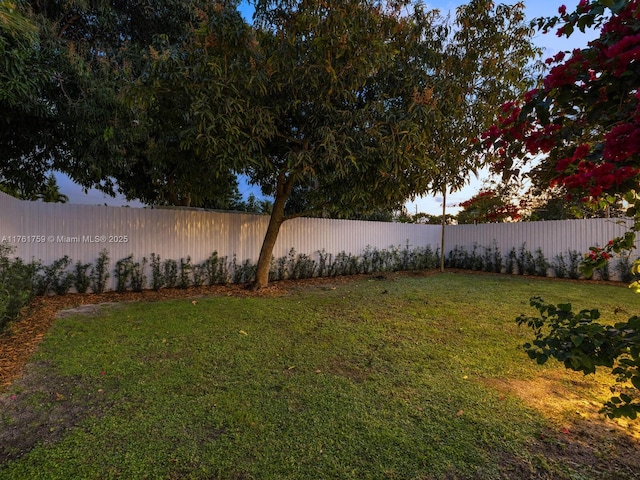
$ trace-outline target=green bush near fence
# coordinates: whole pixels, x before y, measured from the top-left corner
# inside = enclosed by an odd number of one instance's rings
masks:
[[[46,266],[38,261],[27,263],[18,258],[12,259],[13,248],[5,244],[0,244],[0,331],[11,321],[17,318],[21,310],[36,295],[66,294],[72,289],[79,293],[101,293],[107,290],[108,281],[113,273],[117,292],[167,288],[187,288],[195,286],[251,283],[254,278],[257,265],[249,260],[238,261],[237,257],[222,257],[215,251],[203,262],[195,265],[189,256],[179,259],[163,259],[153,252],[149,258],[135,259],[133,254],[115,262],[113,272],[110,268],[111,260],[107,251],[103,250],[93,264],[74,263],[67,255]],[[314,258],[292,248],[286,256],[272,259],[269,278],[273,281],[387,272],[433,269],[440,264],[440,251],[431,247],[411,247],[408,243],[403,246],[393,246],[382,250],[368,245],[360,256],[344,252],[333,255],[321,249]],[[470,252],[464,247],[456,246],[445,257],[446,267],[499,273],[580,279],[579,268],[582,256],[574,250],[557,255],[550,262],[539,248],[531,253],[524,242],[518,249],[513,248],[504,256],[495,240],[488,246],[473,245]],[[621,281],[628,282],[633,280],[630,258],[620,257],[613,268]],[[596,271],[596,278],[606,280],[610,278],[609,264]],[[150,276],[146,275],[148,263]]]
[[[116,292],[141,291],[148,287],[156,291],[162,288],[186,288],[205,285],[243,284],[253,282],[257,265],[249,260],[239,261],[235,255],[231,258],[220,257],[215,250],[203,263],[194,264],[189,256],[179,259],[163,259],[153,252],[149,258],[135,259],[133,254],[115,262],[113,272],[110,269],[111,260],[107,251],[103,250],[93,264],[74,263],[67,255],[46,266],[37,260],[27,264],[18,258],[12,259],[13,248],[0,243],[0,331],[11,321],[17,318],[22,308],[36,295],[67,294],[73,287],[77,293],[102,293],[107,289],[108,279],[114,274]],[[388,249],[378,249],[367,245],[362,255],[354,255],[344,252],[333,255],[323,250],[317,253],[317,260],[292,248],[286,256],[271,260],[270,281],[319,277],[332,277],[356,274],[406,270],[420,270],[434,268],[439,264],[439,249],[433,250],[430,246],[412,248],[408,244],[403,247],[393,246]],[[150,268],[150,278],[146,273],[148,263]]]
[[[21,311],[29,302],[34,294],[34,278],[35,264],[26,264],[20,259],[11,259],[10,257],[13,252],[13,248],[5,244],[0,244],[0,331],[11,321],[17,317]]]
[[[533,253],[527,249],[525,242],[518,249],[512,248],[506,256],[502,255],[495,241],[489,247],[482,247],[474,244],[470,251],[461,246],[456,246],[445,256],[445,265],[450,268],[455,268],[518,275],[524,275],[576,279],[584,278],[580,272],[582,256],[579,252],[572,250],[556,255],[550,262],[539,247]],[[631,270],[632,263],[629,257],[622,256],[603,267],[595,270],[594,278],[601,280],[611,280],[610,268],[614,268],[620,281],[627,283],[635,280]]]

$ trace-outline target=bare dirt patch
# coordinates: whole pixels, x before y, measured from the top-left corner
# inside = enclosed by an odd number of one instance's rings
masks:
[[[579,373],[570,371],[548,372],[543,376],[527,380],[515,379],[485,379],[484,383],[507,395],[513,395],[522,400],[525,404],[541,413],[549,422],[550,428],[534,441],[531,447],[531,453],[538,456],[539,460],[558,466],[567,465],[590,470],[585,478],[640,478],[640,423],[621,419],[611,420],[598,413],[604,401],[611,393],[607,385],[592,377],[586,377]]]

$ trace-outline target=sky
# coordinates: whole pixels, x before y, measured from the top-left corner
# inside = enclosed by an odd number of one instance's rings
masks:
[[[120,196],[113,198],[93,189],[86,192],[67,177],[61,174],[56,174],[61,191],[68,196],[70,203],[81,204],[100,205],[104,204],[117,206],[126,205],[136,207],[143,206],[139,201],[127,201]],[[536,34],[534,42],[543,49],[543,59],[550,57],[562,50],[570,50],[586,46],[587,42],[597,36],[593,31],[587,33],[575,32],[569,39],[557,37],[553,31],[545,35],[541,33]],[[447,196],[447,214],[455,214],[460,210],[459,203],[468,199],[478,192],[482,185],[482,181],[487,175],[487,171],[481,171],[479,177],[470,176],[468,185],[462,189]],[[546,17],[555,15],[561,3],[553,1],[525,0],[525,10],[528,21],[538,17]],[[436,215],[442,214],[442,196],[420,197],[414,201],[407,201],[406,206],[409,213],[421,212]],[[455,1],[435,0],[430,2],[425,2],[428,8],[438,9],[443,13],[448,12],[455,13],[455,8],[467,2],[461,0]],[[248,184],[244,179],[240,178],[239,190],[245,199],[252,193],[260,197],[259,189]],[[567,9],[571,11],[577,4],[578,0],[566,2]],[[243,11],[249,18],[251,13],[248,8]],[[512,0],[505,3],[513,3]]]

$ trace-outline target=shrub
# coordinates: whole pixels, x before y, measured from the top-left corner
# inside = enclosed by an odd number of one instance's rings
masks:
[[[19,258],[13,259],[9,256],[15,251],[12,247],[6,244],[0,244],[0,332],[4,329],[8,323],[17,319],[22,309],[27,305],[34,295],[33,286],[36,263],[26,264]]]
[[[565,260],[564,255],[560,254],[555,256],[554,260],[551,266],[554,271],[554,275],[558,278],[566,278],[568,274],[568,268]]]
[[[144,273],[145,267],[147,263],[146,257],[143,257],[142,262],[134,262],[131,267],[130,282],[131,289],[136,292],[141,292],[145,288],[146,284],[146,277]]]
[[[569,250],[568,255],[569,259],[569,263],[567,272],[569,278],[574,279],[580,279],[580,273],[579,269],[582,258],[578,252],[574,250]]]
[[[90,263],[84,264],[79,261],[74,265],[73,281],[73,285],[76,291],[77,292],[82,294],[86,293],[91,283],[91,278],[88,271],[92,264]]]
[[[615,268],[618,274],[619,278],[622,282],[629,283],[633,282],[636,278],[632,271],[633,262],[630,260],[629,256],[620,256]]]
[[[55,261],[50,266],[44,266],[39,262],[34,262],[33,265],[35,267],[34,290],[36,295],[46,295],[52,292],[59,295],[67,294],[73,284],[73,274],[67,272],[66,269],[71,263],[70,257],[65,256]]]
[[[186,260],[182,258],[180,260],[180,272],[179,276],[178,287],[184,289],[188,288],[191,284],[191,278],[193,267],[190,256],[187,256]]]
[[[317,267],[317,263],[306,254],[300,254],[296,257],[291,278],[296,279],[310,278],[314,277]]]
[[[150,259],[151,257],[151,264],[150,262],[152,278],[151,279],[151,288],[155,291],[160,290],[165,284],[161,259],[159,255],[152,253]]]
[[[518,272],[516,272],[517,260],[517,255],[515,247],[513,247],[510,251],[507,257],[506,266],[506,272],[504,273],[510,274],[514,274]]]
[[[176,286],[178,277],[178,266],[176,261],[171,259],[166,259],[163,264],[163,275],[164,283],[167,288],[173,288]]]
[[[100,254],[93,267],[91,277],[91,285],[94,293],[102,293],[105,291],[110,274],[108,269],[109,261],[108,251],[105,249],[100,252]]]
[[[216,284],[226,284],[229,280],[229,271],[227,265],[227,257],[219,258],[217,251],[214,251],[204,263],[204,268],[206,272],[207,283],[210,287]]]
[[[130,278],[132,270],[133,260],[133,253],[127,257],[116,262],[114,274],[116,279],[116,292],[122,292],[126,291]]]
[[[535,268],[534,258],[530,251],[526,250],[526,242],[521,245],[516,261],[519,275],[531,275],[535,274],[536,269]]]
[[[538,248],[535,253],[535,256],[533,260],[534,274],[538,276],[546,277],[548,273],[549,263],[545,257],[543,252],[541,248]]]
[[[206,267],[204,263],[196,265],[193,265],[192,272],[193,282],[193,286],[199,287],[205,284],[207,276]]]

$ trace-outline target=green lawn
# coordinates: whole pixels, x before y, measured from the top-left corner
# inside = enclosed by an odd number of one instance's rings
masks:
[[[613,311],[640,312],[640,297],[623,286],[585,284],[521,277],[446,274],[430,276],[390,276],[386,281],[362,277],[351,282],[294,287],[283,297],[216,297],[108,306],[100,316],[59,319],[43,342],[22,380],[0,393],[1,479],[197,478],[248,479],[631,478],[639,473],[606,461],[582,460],[570,455],[571,435],[553,434],[573,420],[570,415],[537,411],[518,395],[490,385],[552,377],[570,386],[573,378],[556,363],[539,367],[518,347],[532,335],[513,321],[521,313],[535,313],[528,305],[529,296],[539,295],[549,302],[572,302],[575,309],[599,306],[604,318],[621,319]],[[604,399],[599,378],[575,383],[581,397],[598,402]],[[610,446],[604,445],[593,456],[612,454]],[[566,456],[556,452],[564,440]]]

